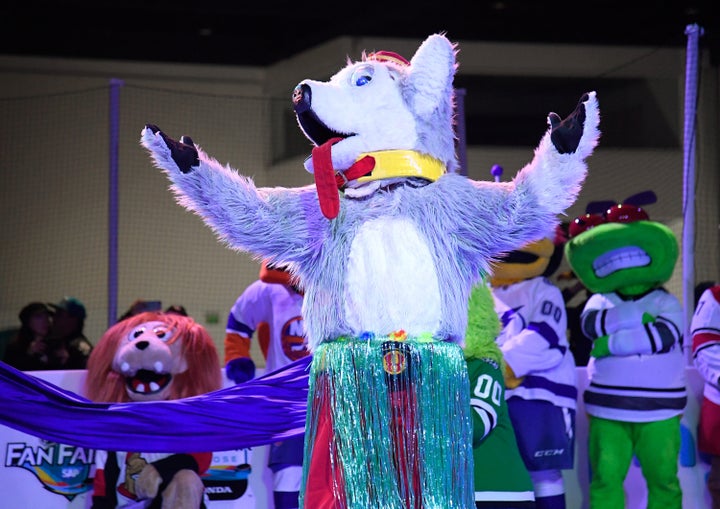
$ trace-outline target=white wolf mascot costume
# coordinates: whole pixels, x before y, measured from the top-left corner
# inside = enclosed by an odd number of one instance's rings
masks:
[[[552,112],[548,117],[549,128],[535,151],[534,159],[509,183],[474,181],[456,173],[453,78],[456,71],[456,46],[442,34],[433,34],[424,41],[410,61],[390,52],[363,53],[361,61],[350,62],[327,82],[304,80],[293,91],[293,103],[300,128],[315,146],[305,168],[315,174],[316,185],[297,188],[257,188],[252,180],[209,156],[187,136],[176,141],[151,124],[142,131],[142,141],[158,167],[168,175],[178,202],[203,218],[223,242],[258,258],[287,262],[306,290],[303,311],[312,359],[301,506],[316,509],[371,509],[467,508],[474,506],[469,381],[462,352],[471,287],[489,272],[494,259],[554,230],[559,215],[574,202],[586,175],[586,160],[598,142],[599,111],[594,91],[583,95],[575,111],[564,120]]]

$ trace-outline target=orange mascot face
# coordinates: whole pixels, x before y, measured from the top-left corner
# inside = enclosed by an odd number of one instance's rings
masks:
[[[87,366],[86,393],[90,400],[108,402],[151,401],[177,399],[201,394],[219,389],[222,384],[218,353],[212,339],[206,330],[189,317],[159,312],[144,312],[130,317],[117,323],[108,329],[91,353]]]

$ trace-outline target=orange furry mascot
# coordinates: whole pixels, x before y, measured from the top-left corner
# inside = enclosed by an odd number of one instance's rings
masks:
[[[208,332],[190,317],[158,312],[144,312],[121,321],[108,329],[94,349],[88,361],[85,393],[89,399],[98,402],[136,402],[178,399],[193,396],[220,389],[222,382],[218,352]],[[209,467],[212,459],[212,452],[180,454],[96,451],[96,474],[94,480],[93,509],[111,509],[142,500],[149,502],[139,507],[185,509],[205,508],[204,489],[201,476]]]

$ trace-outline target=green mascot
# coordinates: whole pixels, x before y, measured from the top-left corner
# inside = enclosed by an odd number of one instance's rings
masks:
[[[567,261],[582,283],[593,293],[581,313],[582,331],[593,343],[588,369],[589,385],[583,396],[589,422],[588,451],[591,469],[590,506],[594,509],[613,509],[625,507],[624,481],[634,455],[639,461],[648,492],[647,509],[682,509],[682,495],[678,474],[678,458],[680,446],[680,422],[687,398],[682,338],[683,308],[678,299],[661,286],[671,278],[678,256],[678,243],[672,231],[660,223],[651,221],[641,206],[655,203],[656,197],[652,191],[645,191],[632,196],[619,204],[608,205],[602,213],[591,210],[570,224],[570,238],[564,247]]]

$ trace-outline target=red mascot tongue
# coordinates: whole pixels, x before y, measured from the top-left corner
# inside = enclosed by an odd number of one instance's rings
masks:
[[[332,166],[331,149],[332,145],[342,140],[342,138],[333,138],[321,145],[312,149],[312,157],[316,187],[322,213],[327,219],[334,219],[339,214],[339,196],[338,189],[342,189],[348,181],[357,179],[371,172],[375,163],[373,156],[366,156],[355,163],[344,172],[336,172]]]

